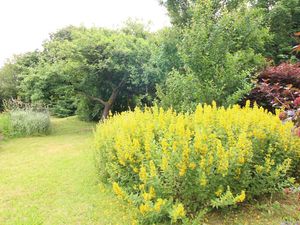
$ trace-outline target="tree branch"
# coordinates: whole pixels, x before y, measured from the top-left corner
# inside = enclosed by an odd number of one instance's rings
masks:
[[[87,97],[92,100],[99,102],[104,105],[108,104],[106,103],[108,102],[106,102],[100,98],[95,97],[87,95],[84,95]]]
[[[82,91],[76,91],[79,93],[90,99],[94,101],[100,102],[101,104],[105,105],[108,103],[106,102],[102,99],[97,97],[91,96],[87,94]]]

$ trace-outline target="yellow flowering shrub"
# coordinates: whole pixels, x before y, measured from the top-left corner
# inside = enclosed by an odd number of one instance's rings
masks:
[[[212,105],[199,105],[194,113],[184,114],[174,112],[170,109],[166,111],[158,107],[148,108],[143,110],[137,109],[114,116],[99,124],[95,133],[96,160],[102,180],[111,183],[116,194],[120,197],[136,206],[140,212],[142,224],[171,221],[180,221],[204,207],[222,207],[241,203],[248,199],[265,194],[275,192],[285,186],[296,171],[296,166],[299,162],[299,153],[300,139],[291,135],[292,123],[283,124],[278,117],[266,112],[256,106],[254,108],[234,106],[227,109],[217,107],[214,102]]]

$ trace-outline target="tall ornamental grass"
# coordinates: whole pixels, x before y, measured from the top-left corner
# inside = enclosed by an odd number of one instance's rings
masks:
[[[31,136],[48,134],[50,131],[50,116],[48,112],[41,111],[41,112],[30,110],[29,109],[25,110],[19,109],[21,110],[14,110],[10,112],[11,130],[11,135],[14,136]]]
[[[289,185],[295,180],[291,177],[296,173],[296,166],[299,162],[300,139],[290,134],[293,124],[288,122],[283,124],[279,118],[257,107],[250,108],[248,103],[244,109],[236,105],[227,109],[223,108],[218,108],[214,105],[199,105],[194,113],[188,114],[178,114],[171,110],[166,111],[156,107],[143,110],[137,109],[133,112],[126,112],[115,116],[98,125],[95,135],[96,161],[101,179],[111,184],[115,193],[121,198],[136,206],[139,210],[141,224],[180,222],[196,215],[198,211],[204,208],[219,208],[234,205],[239,205],[243,202],[259,196],[276,192]]]

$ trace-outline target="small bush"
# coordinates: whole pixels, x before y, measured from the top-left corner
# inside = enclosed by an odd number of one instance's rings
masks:
[[[206,207],[213,207],[218,208],[233,205],[237,205],[248,199],[282,190],[289,182],[293,182],[292,176],[299,161],[299,152],[300,139],[290,135],[293,124],[289,122],[282,124],[279,118],[256,106],[252,109],[248,105],[242,109],[237,105],[227,109],[219,108],[214,105],[199,105],[193,114],[178,114],[171,110],[165,111],[156,107],[142,111],[137,109],[133,112],[126,112],[113,117],[98,125],[95,135],[96,159],[101,179],[112,184],[114,192],[121,198],[138,207],[142,224],[151,224],[159,222],[180,222],[188,216],[196,216],[197,211]]]
[[[14,136],[26,136],[41,135],[46,134],[49,132],[50,128],[50,117],[48,113],[46,112],[40,112],[29,110],[15,110],[10,112],[11,128],[11,135]]]

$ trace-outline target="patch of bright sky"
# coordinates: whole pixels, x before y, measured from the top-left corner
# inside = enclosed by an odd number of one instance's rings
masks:
[[[69,25],[83,25],[89,27],[93,26],[102,27],[116,28],[120,26],[129,18],[142,20],[146,23],[151,21],[151,29],[156,30],[169,25],[169,19],[166,11],[163,7],[159,5],[158,0],[0,0],[0,66],[2,66],[6,59],[10,57],[14,54],[18,54],[34,50],[40,48],[44,40],[48,39],[48,34]]]

